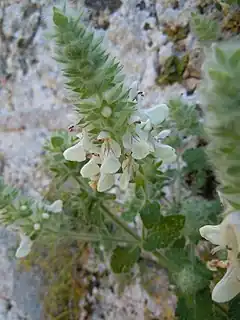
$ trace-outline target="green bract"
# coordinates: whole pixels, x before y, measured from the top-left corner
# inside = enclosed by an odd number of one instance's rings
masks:
[[[74,97],[76,109],[80,112],[83,117],[80,123],[84,123],[84,126],[91,125],[93,133],[98,133],[104,129],[112,134],[112,137],[118,137],[123,135],[128,124],[127,120],[133,112],[135,103],[129,99],[129,92],[124,86],[122,79],[123,78],[120,72],[122,68],[118,62],[104,51],[101,46],[102,39],[89,30],[77,19],[71,17],[67,17],[59,10],[54,8],[55,37],[57,46],[56,53],[56,58],[63,66],[64,76],[68,79],[67,86],[75,93]]]

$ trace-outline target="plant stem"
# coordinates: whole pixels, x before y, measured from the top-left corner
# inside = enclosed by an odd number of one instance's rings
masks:
[[[100,205],[106,216],[127,233],[133,237],[137,242],[141,244],[141,237],[133,230],[123,221],[109,210],[104,204],[102,204]],[[176,270],[176,269],[169,259],[166,258],[163,254],[158,251],[156,251],[151,254],[158,260],[158,262],[162,267],[167,269],[170,271]]]
[[[114,214],[102,203],[100,203],[100,206],[103,211],[105,215],[106,216],[122,229],[127,233],[133,237],[133,238],[139,242],[141,241],[141,240],[140,236],[137,235],[135,231],[130,228],[124,221]]]
[[[180,206],[181,198],[181,175],[180,164],[179,160],[180,156],[178,154],[177,160],[176,158],[177,170],[176,184],[175,193],[175,201],[178,208]]]
[[[72,232],[68,232],[65,236],[72,237],[77,240],[80,240],[90,242],[98,242],[102,240],[106,241],[119,242],[125,243],[138,244],[138,241],[136,240],[132,240],[120,238],[109,236],[101,235],[90,233],[86,233],[82,232],[78,233]],[[65,235],[63,234],[62,234],[63,236]]]
[[[120,228],[123,230],[133,238],[135,239],[137,243],[141,246],[142,239],[141,238],[133,229],[128,226],[126,222],[125,222],[115,214],[110,211],[101,201],[100,203],[100,207],[107,218],[108,218],[115,224]],[[170,271],[175,270],[175,268],[169,259],[166,258],[163,254],[158,251],[155,251],[155,252],[151,254],[156,258],[161,266],[169,270]],[[79,184],[80,185],[82,185],[81,181],[77,177],[73,176]],[[122,239],[122,242],[124,242],[124,239]]]

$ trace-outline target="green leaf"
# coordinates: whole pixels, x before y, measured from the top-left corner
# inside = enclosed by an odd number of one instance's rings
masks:
[[[144,226],[148,229],[154,228],[154,226],[158,225],[161,221],[163,217],[161,216],[160,211],[160,204],[156,201],[152,202],[147,202],[140,212],[140,215]]]
[[[51,139],[51,143],[54,148],[57,148],[63,145],[64,141],[64,139],[62,137],[58,136],[52,136]]]
[[[211,68],[208,71],[209,75],[212,80],[223,82],[227,82],[231,80],[231,75],[230,77],[229,73],[222,71],[215,70]]]
[[[126,273],[130,271],[130,270],[138,260],[140,256],[141,251],[139,247],[131,247],[129,246],[125,247],[116,247],[112,254],[110,263],[112,269],[114,273]]]
[[[174,241],[178,238],[179,238],[181,234],[181,230],[183,229],[185,221],[185,217],[181,215],[170,215],[172,216],[163,217],[161,223],[153,228],[148,234],[143,244],[144,249],[148,251],[153,251],[157,249],[169,247],[172,243]]]
[[[236,166],[232,166],[227,169],[227,173],[230,175],[235,175],[235,176],[240,174],[240,165],[238,166],[234,165]]]
[[[200,227],[209,224],[217,224],[217,218],[221,211],[221,204],[219,200],[215,200],[209,201],[203,198],[191,197],[183,202],[180,213],[186,217],[186,221],[183,232],[185,236],[189,238],[194,242],[201,239],[199,231]]]
[[[55,7],[53,9],[53,20],[56,25],[59,26],[63,27],[67,25],[68,23],[68,19],[67,17],[63,15],[61,11]]]
[[[196,105],[188,104],[187,104],[183,101],[180,99],[173,99],[168,102],[168,104],[170,112],[170,118],[171,122],[174,122],[174,126],[177,130],[182,132],[184,136],[185,135],[198,135],[200,134],[202,130],[201,126],[199,122],[199,118],[198,113],[196,109]],[[177,139],[177,135],[176,137],[171,137],[172,140],[174,138]],[[180,142],[176,141],[177,145]]]
[[[218,39],[220,34],[220,30],[218,21],[216,21],[205,16],[196,13],[192,13],[192,18],[190,23],[191,27],[191,31],[195,34],[200,41],[216,40]]]
[[[211,298],[211,294],[209,288],[206,288],[196,293],[198,294],[191,296],[184,296],[186,297],[181,296],[178,301],[178,303],[176,311],[176,315],[178,320],[212,320],[217,319],[215,320],[220,320],[225,319],[218,315],[214,316],[214,311],[213,313],[214,306]]]
[[[237,68],[240,63],[240,49],[239,49],[235,51],[229,59],[229,63],[232,68]]]
[[[229,316],[229,320],[239,320],[240,318],[240,295],[239,295],[233,299],[233,300],[229,302],[229,313],[228,311]]]
[[[143,206],[144,200],[141,200],[136,197],[134,199],[129,202],[126,203],[126,210],[121,214],[121,218],[128,222],[133,222],[136,216],[139,212],[140,211],[142,206]]]
[[[217,62],[221,65],[224,65],[226,62],[226,58],[224,53],[220,48],[216,47],[215,50],[215,54]]]

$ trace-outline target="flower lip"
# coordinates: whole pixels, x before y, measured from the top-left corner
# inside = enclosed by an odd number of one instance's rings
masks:
[[[240,212],[232,212],[225,217],[220,225],[214,226],[208,225],[200,228],[200,232],[201,236],[214,244],[219,246],[216,251],[219,249],[227,249],[228,255],[229,265],[228,263],[227,271],[224,276],[217,284],[214,288],[212,294],[212,299],[217,302],[222,303],[226,302],[230,300],[236,296],[240,291],[240,261],[239,257],[240,247]]]
[[[21,240],[18,248],[15,255],[17,259],[18,258],[23,258],[27,256],[30,252],[33,244],[31,240],[28,236],[21,232],[20,234],[20,238]]]

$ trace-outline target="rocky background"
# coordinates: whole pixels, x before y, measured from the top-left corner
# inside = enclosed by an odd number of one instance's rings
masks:
[[[52,27],[52,6],[62,2],[51,0],[0,0],[0,173],[8,183],[21,189],[23,193],[39,198],[47,190],[50,181],[41,166],[41,158],[43,154],[43,144],[55,129],[66,129],[71,122],[67,119],[71,111],[71,106],[67,100],[60,68],[53,58],[53,43],[49,34]],[[86,19],[95,27],[97,31],[105,36],[107,48],[123,63],[125,73],[129,76],[129,81],[138,79],[140,89],[146,93],[144,103],[146,107],[154,103],[166,102],[169,98],[182,95],[185,100],[198,102],[195,90],[200,80],[200,72],[203,53],[198,41],[190,31],[189,24],[191,12],[199,12],[206,15],[213,14],[217,20],[219,14],[211,0],[68,0],[70,7],[76,11],[84,10]],[[173,319],[173,315],[176,299],[169,289],[168,279],[164,270],[157,270],[155,275],[151,298],[136,279],[135,284],[126,289],[122,295],[118,296],[114,286],[114,279],[101,277],[97,286],[92,285],[91,292],[79,303],[91,305],[91,315],[88,314],[89,307],[79,315],[79,319],[127,319]],[[47,319],[43,314],[39,290],[42,282],[38,271],[20,272],[13,257],[16,244],[16,236],[0,228],[0,320],[30,319],[34,320]],[[239,23],[240,19],[236,18],[233,22],[234,32],[238,33],[240,28]],[[227,35],[230,16],[222,22]],[[92,273],[97,272],[101,274],[99,265],[89,268]],[[92,284],[96,280],[96,276],[92,276]]]

